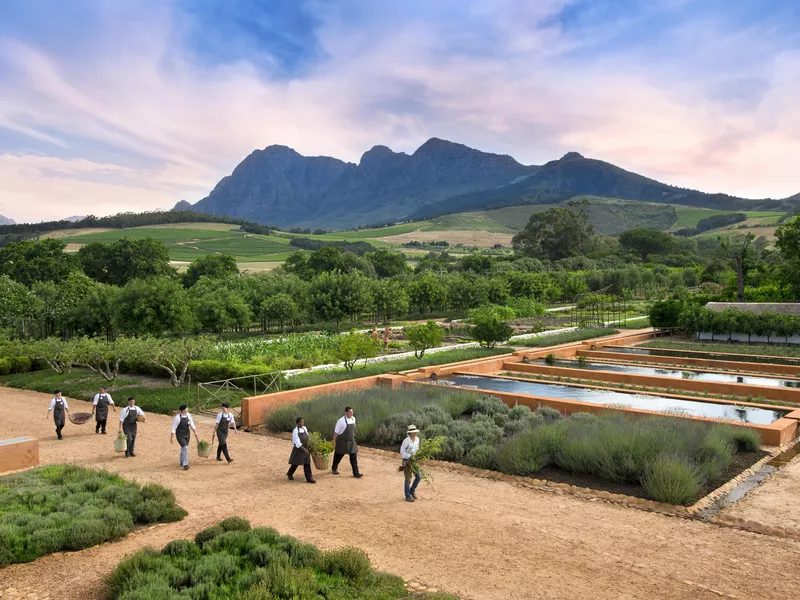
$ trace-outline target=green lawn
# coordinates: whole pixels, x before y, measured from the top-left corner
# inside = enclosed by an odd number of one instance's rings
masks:
[[[727,214],[733,214],[739,212],[744,212],[748,219],[762,219],[761,224],[766,225],[774,225],[783,216],[784,212],[750,211],[722,210],[717,210],[686,206],[676,206],[678,214],[678,220],[672,228],[676,229],[684,227],[694,227],[702,219],[716,215]]]

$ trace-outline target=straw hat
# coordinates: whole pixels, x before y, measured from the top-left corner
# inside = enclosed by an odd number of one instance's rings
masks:
[[[414,425],[413,424],[408,426],[407,431],[408,434],[414,433],[418,433],[419,432],[418,428]]]

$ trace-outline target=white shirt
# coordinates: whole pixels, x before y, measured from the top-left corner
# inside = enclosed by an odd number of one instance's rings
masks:
[[[54,408],[56,404],[56,398],[54,397],[50,402],[49,406],[48,411],[54,410]],[[66,409],[68,409],[68,406],[65,398],[62,397],[61,399],[63,402],[65,410]]]
[[[348,418],[344,416],[337,421],[334,431],[338,436],[342,434],[346,431],[348,423],[355,425],[355,417]]]
[[[400,453],[402,458],[407,460],[416,454],[419,448],[420,440],[419,435],[417,435],[416,439],[412,440],[410,436],[406,437],[401,446]]]
[[[112,398],[110,394],[106,393],[105,395],[107,401],[109,405],[115,405]],[[97,406],[101,393],[100,395],[99,393],[94,396],[93,403],[94,406]]]
[[[180,424],[181,419],[183,415],[179,413],[173,418],[171,433],[174,434],[177,428]],[[189,427],[194,431],[197,431],[191,415],[188,411],[186,415],[188,418]]]
[[[292,441],[295,447],[298,448],[303,447],[299,436],[301,432],[308,434],[308,431],[306,427],[296,427],[292,433]]]
[[[124,407],[120,412],[120,422],[124,421],[131,409],[130,405]],[[138,406],[134,406],[133,409],[136,412],[137,416],[144,416],[143,412]]]
[[[221,413],[218,413],[216,418],[216,422],[218,425],[221,421],[223,417],[227,419],[229,423],[233,422],[234,418],[232,413],[229,412],[226,416],[224,412],[219,412]]]

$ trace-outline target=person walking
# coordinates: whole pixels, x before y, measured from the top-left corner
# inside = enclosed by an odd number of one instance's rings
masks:
[[[371,337],[373,341],[377,343],[378,341],[378,334],[377,327],[373,327],[371,334]]]
[[[139,407],[135,405],[135,397],[129,397],[127,406],[122,409],[120,414],[119,431],[125,433],[127,437],[127,449],[125,453],[125,457],[135,457],[134,448],[137,435],[137,420],[140,416],[144,416],[143,412]]]
[[[115,412],[115,405],[111,395],[107,393],[105,386],[100,386],[99,393],[94,396],[92,410],[92,414],[95,415],[96,423],[96,434],[106,434],[106,429],[108,414],[108,406],[113,406]]]
[[[52,411],[53,415],[53,419],[58,440],[63,440],[62,430],[65,425],[65,412],[68,417],[70,415],[69,408],[65,398],[62,397],[60,390],[56,390],[53,397],[50,402],[46,417],[47,419]]]
[[[418,466],[414,466],[411,459],[418,452],[420,440],[418,436],[419,430],[414,424],[408,426],[407,431],[407,436],[401,445],[400,452],[402,460],[402,469],[404,473],[404,486],[405,498],[407,502],[414,502],[416,499],[416,489],[421,479],[421,472]],[[413,484],[410,483],[413,477]]]
[[[228,463],[234,462],[229,454],[227,444],[227,438],[229,431],[232,425],[235,434],[239,435],[235,424],[235,420],[229,409],[229,403],[225,402],[222,405],[222,411],[216,416],[216,425],[212,435],[211,444],[213,445],[215,435],[218,438],[217,461],[222,461],[221,455],[224,455]]]
[[[294,474],[298,467],[302,465],[307,483],[315,484],[316,482],[313,478],[311,466],[311,455],[308,449],[308,442],[309,436],[307,428],[304,425],[304,421],[302,417],[296,418],[296,426],[292,433],[293,448],[289,460],[290,467],[287,473],[288,480],[294,480]]]
[[[179,413],[175,416],[173,420],[170,438],[170,443],[172,443],[176,437],[180,446],[180,464],[184,470],[189,470],[188,455],[188,447],[191,437],[190,430],[196,432],[196,427],[192,417],[188,411],[188,407],[185,403],[179,406]]]
[[[355,440],[355,426],[356,421],[353,415],[353,410],[350,406],[346,406],[344,416],[338,420],[335,426],[333,438],[334,450],[334,454],[332,468],[332,474],[339,475],[338,468],[339,464],[345,455],[349,455],[353,476],[359,478],[363,476],[358,467],[357,456],[358,449]]]
[[[391,330],[389,326],[386,326],[384,331],[383,338],[383,343],[384,349],[385,351],[388,347],[389,340],[392,336]]]

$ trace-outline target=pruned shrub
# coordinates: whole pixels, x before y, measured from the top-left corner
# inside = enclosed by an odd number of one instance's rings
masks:
[[[358,581],[370,574],[371,570],[369,558],[364,552],[356,548],[345,547],[344,548],[323,553],[321,560],[321,567],[323,571],[333,575],[341,575],[349,579]]]
[[[467,455],[465,461],[467,465],[483,469],[495,469],[498,451],[497,451],[496,447],[484,444],[472,448]]]
[[[540,416],[543,420],[545,424],[552,423],[559,421],[562,417],[561,413],[557,410],[550,407],[540,407],[535,410],[533,414]]]
[[[684,458],[662,454],[652,463],[648,467],[642,478],[641,484],[650,498],[660,502],[679,505],[689,504],[699,495],[702,484],[702,476],[696,467]]]
[[[517,475],[531,475],[542,469],[549,463],[550,457],[547,438],[539,433],[542,429],[537,429],[510,439],[502,444],[497,453],[496,460],[496,465],[502,472]]]
[[[479,398],[476,402],[473,409],[474,412],[491,416],[497,414],[506,414],[510,411],[506,404],[496,397],[487,395]]]
[[[224,533],[224,531],[219,525],[215,525],[200,531],[196,534],[195,538],[195,542],[198,546],[202,547],[204,543],[211,541],[216,537]]]
[[[249,521],[240,517],[234,516],[225,519],[218,524],[225,532],[234,531],[247,531],[251,528]]]
[[[527,406],[523,405],[518,405],[508,410],[508,418],[515,421],[520,420],[530,417],[532,413],[531,409]]]
[[[201,549],[193,542],[186,539],[177,539],[169,542],[162,550],[162,554],[177,558],[195,559],[201,555]]]

